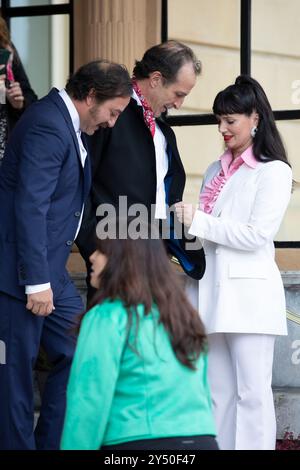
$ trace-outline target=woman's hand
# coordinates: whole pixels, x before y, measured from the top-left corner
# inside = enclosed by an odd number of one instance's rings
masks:
[[[10,103],[13,108],[18,109],[23,109],[24,105],[24,98],[22,90],[20,86],[19,82],[10,82],[10,87],[6,89],[6,93],[7,99]]]
[[[192,222],[196,209],[192,204],[185,203],[182,201],[175,204],[176,214],[179,221],[185,225],[189,227],[192,223]]]

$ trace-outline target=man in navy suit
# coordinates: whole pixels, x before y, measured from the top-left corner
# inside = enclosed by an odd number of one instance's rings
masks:
[[[124,66],[104,61],[95,61],[81,67],[69,80],[64,90],[52,89],[48,95],[29,107],[14,129],[7,147],[0,173],[0,338],[5,347],[5,356],[0,363],[0,449],[58,449],[64,416],[66,386],[75,344],[74,337],[70,331],[83,307],[81,299],[70,279],[65,267],[72,245],[80,227],[84,203],[90,188],[91,179],[89,159],[81,137],[81,131],[91,135],[100,127],[112,127],[120,114],[128,104],[132,90],[130,78]],[[43,393],[40,417],[34,433],[33,428],[34,408],[33,397],[32,371],[41,343],[53,365]]]

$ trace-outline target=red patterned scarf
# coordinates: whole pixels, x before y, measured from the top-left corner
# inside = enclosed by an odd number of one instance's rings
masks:
[[[144,120],[151,133],[152,137],[154,137],[155,131],[155,120],[153,111],[146,99],[142,94],[141,90],[137,83],[135,79],[133,77],[132,82],[133,88],[140,100],[143,108],[143,112]]]

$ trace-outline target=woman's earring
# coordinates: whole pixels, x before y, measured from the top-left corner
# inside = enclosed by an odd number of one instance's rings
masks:
[[[257,132],[257,130],[258,130],[256,126],[254,126],[253,128],[252,126],[251,133],[250,131],[252,138],[255,138],[255,136]]]

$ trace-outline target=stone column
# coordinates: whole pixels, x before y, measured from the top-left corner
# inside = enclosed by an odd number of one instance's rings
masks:
[[[74,68],[77,69],[81,64],[97,58],[103,58],[115,61],[126,65],[131,72],[135,60],[141,58],[145,50],[161,40],[161,0],[75,0],[74,5]]]
[[[135,60],[141,58],[145,50],[155,44],[161,42],[161,0],[74,0],[74,69],[87,62],[98,58],[102,58],[125,64],[131,74]],[[85,273],[85,265],[78,252],[76,245],[74,245],[68,261],[68,269],[72,274]]]

